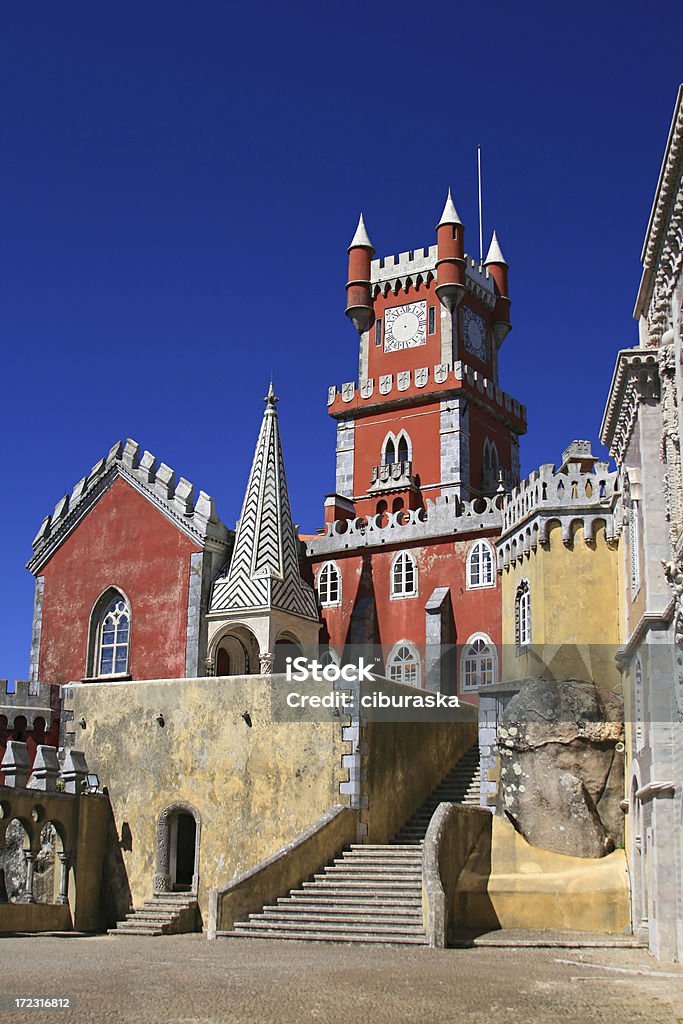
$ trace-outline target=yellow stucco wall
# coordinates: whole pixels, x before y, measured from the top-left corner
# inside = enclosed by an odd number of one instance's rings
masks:
[[[568,856],[534,848],[503,818],[494,815],[492,834],[485,833],[476,846],[458,880],[455,896],[453,929],[556,929],[623,934],[630,929],[630,907],[628,873],[624,850],[617,850],[601,859],[588,859]]]
[[[539,546],[502,572],[503,648],[501,662],[501,680],[512,680],[542,674],[568,678],[593,678],[599,685],[614,687],[619,686],[619,674],[614,663],[614,655],[620,641],[620,588],[618,551],[606,542],[604,525],[596,526],[594,542],[586,544],[582,525],[575,526],[570,547],[563,544],[560,525],[558,521],[550,527],[547,547]],[[518,586],[524,578],[529,582],[531,603],[531,650],[518,656],[515,647],[515,597]],[[576,652],[574,645],[590,647],[590,651]],[[569,645],[569,649],[557,651],[558,645]]]
[[[273,722],[270,677],[237,677],[74,685],[68,706],[73,708],[77,745],[109,791],[115,827],[110,830],[105,867],[108,924],[124,915],[130,901],[137,907],[152,896],[157,846],[157,823],[162,810],[179,800],[195,807],[201,819],[199,904],[205,921],[210,887],[219,887],[289,842],[333,805],[346,802],[338,789],[349,773],[340,764],[350,745],[342,742],[339,722]],[[155,721],[159,711],[164,715],[163,728]],[[243,711],[251,717],[251,728],[242,717]],[[85,730],[78,724],[84,718]]]

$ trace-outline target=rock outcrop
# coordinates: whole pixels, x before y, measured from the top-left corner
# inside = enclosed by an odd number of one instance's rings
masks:
[[[498,737],[501,764],[500,807],[527,841],[540,848],[569,855],[594,858],[604,856],[623,843],[623,815],[619,805],[623,795],[623,708],[621,700],[611,692],[599,689],[594,683],[577,680],[530,679],[524,681],[519,692],[506,707],[499,722]]]

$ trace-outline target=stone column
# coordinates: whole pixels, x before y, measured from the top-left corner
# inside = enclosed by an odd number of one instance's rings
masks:
[[[69,863],[70,859],[68,854],[63,852],[57,852],[60,864],[59,891],[58,890],[57,904],[64,905],[68,905],[69,867]]]
[[[36,903],[33,893],[35,860],[37,855],[37,851],[31,850],[25,850],[25,857],[27,869],[25,888],[19,902],[24,903]]]

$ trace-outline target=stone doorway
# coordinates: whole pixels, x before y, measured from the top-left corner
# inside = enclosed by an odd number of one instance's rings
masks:
[[[197,811],[191,804],[176,803],[164,809],[159,819],[157,833],[157,867],[154,879],[154,892],[187,892],[196,895],[198,891],[199,877],[199,860],[201,820]]]

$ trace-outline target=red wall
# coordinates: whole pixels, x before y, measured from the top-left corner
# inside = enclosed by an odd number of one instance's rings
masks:
[[[471,545],[484,535],[473,537],[456,541],[436,541],[428,546],[402,545],[365,551],[366,560],[370,554],[372,590],[374,596],[379,639],[386,657],[395,643],[404,639],[410,640],[423,652],[426,636],[426,604],[435,588],[449,586],[459,649],[473,633],[481,631],[487,633],[500,652],[502,638],[500,577],[496,574],[494,587],[466,590],[466,558]],[[341,652],[346,642],[353,609],[358,596],[363,568],[363,553],[356,550],[350,553],[340,552],[331,556],[342,572],[342,604],[338,607],[322,608],[322,615],[328,631],[330,645]],[[397,551],[404,549],[410,550],[418,564],[418,595],[414,597],[390,600],[390,568]],[[320,558],[313,561],[313,571],[316,579],[320,567],[327,558]],[[476,695],[466,694],[467,698],[476,701]],[[368,582],[367,570],[363,585]],[[422,679],[424,686],[424,664]]]
[[[41,682],[64,683],[85,677],[89,622],[93,605],[108,586],[119,587],[130,600],[132,617],[130,638],[129,674],[136,679],[184,677],[185,671],[185,653],[190,562],[191,553],[202,550],[122,478],[118,478],[53,556],[42,571],[45,579],[43,602],[39,676]]]

